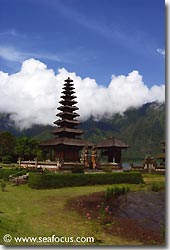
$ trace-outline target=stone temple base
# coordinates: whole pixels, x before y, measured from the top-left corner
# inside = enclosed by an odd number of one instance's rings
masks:
[[[113,163],[107,162],[105,163],[101,163],[98,165],[98,169],[102,169],[100,170],[107,168],[111,168],[113,170],[117,170],[122,169],[122,166],[120,164],[116,163]]]

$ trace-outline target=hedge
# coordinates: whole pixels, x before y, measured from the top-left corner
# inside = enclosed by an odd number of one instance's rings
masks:
[[[73,174],[75,173],[69,174],[40,174],[30,173],[29,178],[28,185],[32,188],[36,189],[57,188],[67,187],[82,186],[90,185],[109,184],[114,184],[123,183],[136,184],[143,183],[142,173],[138,172],[114,172],[116,173],[112,173],[90,174]]]

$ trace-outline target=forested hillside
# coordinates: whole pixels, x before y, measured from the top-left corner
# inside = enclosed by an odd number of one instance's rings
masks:
[[[148,154],[155,156],[160,152],[160,141],[165,139],[165,104],[152,103],[148,103],[137,109],[131,109],[126,111],[123,115],[117,114],[112,117],[108,119],[103,119],[99,121],[94,121],[92,118],[82,124],[80,127],[84,129],[85,133],[84,137],[90,141],[96,143],[109,136],[114,136],[121,139],[131,147],[123,153],[123,158],[134,159],[139,159],[144,157]],[[44,125],[35,126],[29,129],[21,131],[15,128],[13,123],[9,119],[9,115],[5,114],[1,114],[0,119],[0,131],[7,131],[11,132],[14,136],[26,136],[33,137],[42,141],[47,139],[53,136],[50,132],[53,128],[50,126],[42,126]]]
[[[123,153],[123,156],[129,158],[142,158],[149,154],[155,156],[160,152],[160,141],[165,139],[165,104],[150,103],[144,105],[138,109],[133,109],[126,111],[124,115],[117,114],[111,119],[107,119],[97,122],[93,121],[92,119],[85,123],[83,127],[86,132],[85,137],[95,142],[99,141],[105,137],[114,136],[121,139],[131,147],[127,151]]]

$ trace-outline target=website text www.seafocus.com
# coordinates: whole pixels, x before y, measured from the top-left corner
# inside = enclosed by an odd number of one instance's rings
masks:
[[[30,236],[26,237],[18,236],[13,236],[13,237],[9,234],[7,234],[3,236],[4,243],[20,244],[27,243],[33,243],[37,244],[41,243],[46,244],[46,243],[61,244],[65,244],[63,243],[69,244],[67,243],[74,244],[76,243],[81,244],[90,243],[94,243],[95,241],[94,237],[89,237],[91,236],[86,237],[82,236],[83,237],[75,237],[69,236],[71,237],[63,236],[55,236],[57,235],[47,236],[46,237],[44,236],[34,237]]]

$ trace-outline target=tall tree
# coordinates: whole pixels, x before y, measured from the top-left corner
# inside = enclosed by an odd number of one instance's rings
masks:
[[[16,138],[11,133],[4,131],[5,132],[0,132],[0,158],[4,157],[5,156],[9,155],[13,157],[14,155],[14,151],[16,143]]]
[[[38,156],[39,158],[41,155],[41,149],[39,147],[39,142],[35,139],[34,139],[27,137],[21,137],[17,139],[16,148],[15,146],[15,151],[16,155],[22,159],[27,160],[32,160],[36,157]]]

